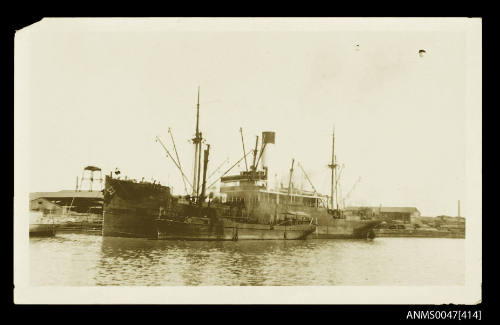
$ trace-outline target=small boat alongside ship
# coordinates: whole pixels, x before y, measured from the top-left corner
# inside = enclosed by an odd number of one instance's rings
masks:
[[[31,237],[51,237],[55,236],[56,232],[56,227],[52,219],[46,216],[42,213],[37,211],[30,211],[29,235]]]

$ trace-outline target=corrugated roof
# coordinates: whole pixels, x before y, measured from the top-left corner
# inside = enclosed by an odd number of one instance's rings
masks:
[[[382,207],[381,210],[381,212],[404,212],[409,213],[418,212],[418,209],[415,207]]]
[[[85,191],[77,192],[73,190],[64,190],[56,192],[34,192],[29,195],[30,200],[41,198],[74,198],[72,197],[79,198],[84,198],[103,199],[103,193],[99,191],[92,191],[94,192]]]
[[[381,206],[383,207],[346,207],[346,210],[356,211],[364,209],[368,209],[373,210],[378,212],[380,208],[381,213],[388,212],[410,213],[419,212],[419,210],[415,207],[387,207]]]
[[[50,201],[51,200],[46,199],[42,197],[38,197],[38,198],[35,199],[38,200],[42,200],[51,205],[53,205],[59,207],[60,207],[60,205]]]

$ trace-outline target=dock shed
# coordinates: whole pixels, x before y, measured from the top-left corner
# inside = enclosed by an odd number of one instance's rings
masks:
[[[420,217],[420,211],[415,207],[382,207],[348,207],[344,210],[354,213],[359,213],[368,214],[373,217],[378,217],[387,218],[393,221],[400,221],[404,223],[411,223],[412,219],[416,217]]]
[[[30,200],[30,210],[33,211],[37,211],[41,212],[45,214],[49,213],[60,214],[63,210],[62,206],[59,205],[45,198],[41,197]]]

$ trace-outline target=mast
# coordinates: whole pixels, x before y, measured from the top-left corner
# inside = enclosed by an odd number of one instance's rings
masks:
[[[335,177],[335,167],[336,169],[335,160],[335,153],[334,149],[335,137],[334,132],[333,130],[332,137],[332,158],[331,163],[332,164],[328,165],[331,170],[331,184],[330,203],[331,209],[334,209],[334,197]]]
[[[290,202],[292,201],[291,194],[292,181],[293,173],[294,159],[292,159],[292,162],[290,172],[289,180],[288,191],[288,195]]]
[[[253,151],[253,163],[251,167],[252,171],[255,172],[257,170],[256,161],[258,149],[258,144],[259,136],[256,136],[256,140],[255,149]]]
[[[196,127],[196,135],[198,135],[199,131],[199,106],[200,90],[200,86],[198,86],[197,104],[197,110]]]
[[[337,173],[336,166],[337,168],[337,163],[336,154],[335,157],[335,192],[335,199],[336,209],[338,210],[339,207],[338,202],[338,188],[339,178],[342,170],[339,170],[341,171]]]
[[[198,168],[197,173],[198,171],[197,180],[197,189],[196,193],[198,197],[200,193],[200,182],[201,162],[201,155],[202,149],[201,144],[202,134],[203,133],[199,132],[200,138],[200,140],[198,152]]]
[[[193,177],[193,189],[192,196],[198,196],[199,186],[199,158],[201,155],[201,146],[202,136],[199,130],[199,109],[200,87],[198,87],[197,105],[196,124],[195,133],[195,137],[191,140],[195,146],[194,158]]]
[[[268,143],[264,142],[264,136],[262,139],[263,144],[262,142],[261,147],[261,149],[259,155],[259,156],[256,162],[256,166],[258,166],[259,163],[263,153],[264,153],[265,148],[267,144]]]
[[[211,145],[207,144],[207,148],[208,149],[204,150],[204,158],[203,175],[202,188],[201,195],[199,199],[199,204],[201,207],[205,198],[206,190],[206,176],[207,172],[208,158],[209,154],[210,146]]]

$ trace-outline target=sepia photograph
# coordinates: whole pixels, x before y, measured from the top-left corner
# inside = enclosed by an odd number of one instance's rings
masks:
[[[234,304],[371,304],[375,303],[480,304],[482,259],[481,18],[166,18],[45,18],[16,32],[14,42],[14,297],[16,303],[157,304],[183,303]]]

